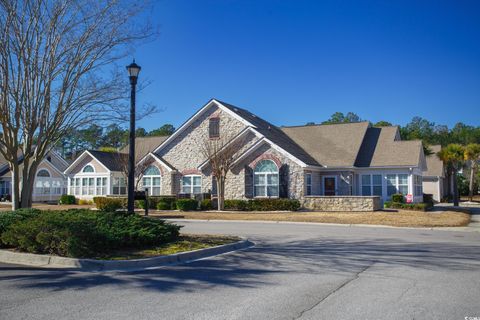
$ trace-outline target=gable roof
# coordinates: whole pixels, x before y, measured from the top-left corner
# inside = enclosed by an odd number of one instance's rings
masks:
[[[369,127],[364,137],[361,148],[355,163],[356,167],[369,167],[406,166],[417,167],[422,159],[423,149],[422,144],[420,140],[404,141],[396,140],[399,128],[396,125],[391,127]]]
[[[122,153],[106,152],[104,151],[90,150],[85,151],[88,152],[103,165],[110,171],[124,171],[124,167],[128,160],[128,154]]]
[[[253,128],[267,139],[307,165],[316,166],[320,165],[314,157],[305,150],[283,131],[276,126],[244,109],[232,105],[218,100],[216,100],[231,111],[252,124]]]
[[[281,130],[294,141],[305,150],[321,165],[325,167],[353,167],[360,149],[364,136],[369,126],[369,122],[359,122],[357,123],[335,124],[327,124],[304,126],[282,127]]]
[[[432,154],[428,155],[426,158],[427,166],[427,170],[422,174],[425,176],[435,176],[444,177],[444,165],[442,161],[438,158],[437,154],[441,149],[441,145],[431,145],[433,146],[429,146],[429,148],[432,152]]]
[[[135,154],[136,154],[135,158],[136,162],[143,158],[162,144],[166,140],[170,137],[168,136],[153,136],[149,137],[139,137],[135,139]],[[129,154],[129,146],[128,144],[119,151],[122,153]]]

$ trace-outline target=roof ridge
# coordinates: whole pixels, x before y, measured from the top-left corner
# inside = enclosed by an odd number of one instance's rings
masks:
[[[309,125],[300,125],[284,126],[280,126],[281,130],[283,128],[291,128],[310,127],[328,126],[335,125],[345,125],[362,124],[369,123],[369,121],[359,121],[357,122],[339,123],[321,123]]]

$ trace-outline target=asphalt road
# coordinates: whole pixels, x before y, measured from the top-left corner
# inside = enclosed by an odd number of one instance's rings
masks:
[[[247,236],[257,244],[252,248],[186,264],[144,271],[95,273],[37,269],[11,265],[0,265],[0,319],[258,319],[464,319],[468,317],[480,317],[480,233],[402,229],[238,222],[183,222],[187,232],[235,234]]]

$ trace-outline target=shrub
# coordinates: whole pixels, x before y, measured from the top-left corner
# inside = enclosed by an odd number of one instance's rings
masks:
[[[405,200],[403,194],[397,193],[399,194],[393,194],[391,198],[392,202],[403,203],[404,203]]]
[[[83,199],[79,199],[78,202],[79,205],[88,205],[93,204],[93,201],[91,200]]]
[[[41,212],[40,210],[36,209],[19,209],[15,211],[11,211],[1,212],[0,215],[0,235],[9,228],[9,226],[16,222],[34,217],[40,214]]]
[[[71,195],[70,195],[65,194],[60,197],[59,204],[67,205],[71,205],[76,203],[76,199],[75,196]]]
[[[387,208],[402,209],[418,211],[427,211],[432,208],[433,205],[429,203],[404,203],[389,201],[384,202],[384,207]]]
[[[224,209],[227,210],[241,211],[245,211],[249,210],[249,202],[245,200],[238,200],[232,199],[234,200],[225,200],[224,203]]]
[[[102,211],[110,212],[114,212],[118,210],[119,209],[125,209],[127,204],[127,199],[125,198],[102,197],[94,197],[93,200],[96,206],[96,208]]]
[[[197,210],[198,208],[198,201],[194,199],[178,199],[176,202],[176,206],[178,210],[185,211],[190,211]]]
[[[46,253],[72,257],[93,257],[99,254],[106,253],[113,249],[133,247],[138,248],[151,245],[157,245],[178,238],[180,227],[161,220],[141,217],[137,215],[127,215],[86,210],[69,210],[67,211],[46,211],[39,215],[26,219],[17,221],[8,227],[1,237],[3,243],[31,253]]]
[[[176,210],[176,198],[174,197],[162,197],[158,202],[156,205],[156,209],[159,210]]]
[[[208,210],[212,210],[213,208],[213,204],[211,199],[205,199],[200,202],[200,206],[201,210],[207,211]]]
[[[295,199],[255,199],[251,201],[250,208],[254,211],[298,211],[301,205],[299,201]]]

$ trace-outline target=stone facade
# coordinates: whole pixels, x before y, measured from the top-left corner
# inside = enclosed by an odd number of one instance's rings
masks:
[[[376,196],[306,196],[302,201],[302,206],[308,210],[321,211],[343,211],[366,212],[376,211],[381,209],[381,202],[380,197]]]

